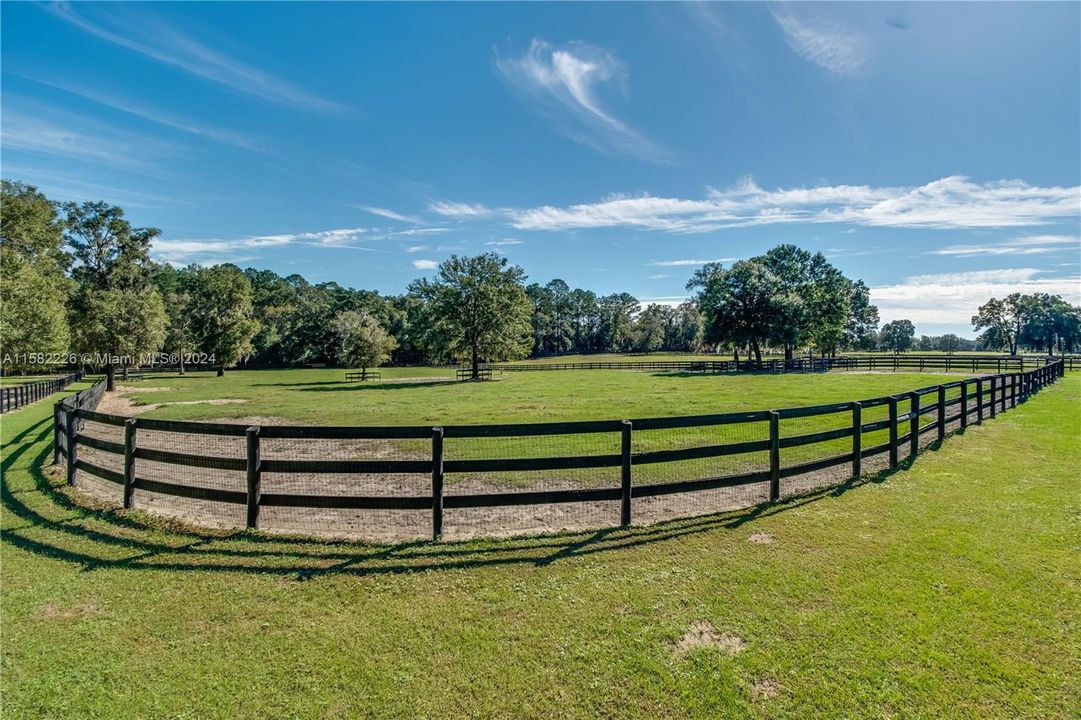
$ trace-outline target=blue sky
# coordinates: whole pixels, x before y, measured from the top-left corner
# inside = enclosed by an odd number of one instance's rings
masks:
[[[828,254],[848,275],[866,280],[885,321],[908,316],[920,332],[972,334],[967,318],[985,298],[1018,290],[1055,292],[1081,304],[1081,6],[1075,3],[1007,4],[259,4],[2,4],[2,169],[4,177],[32,182],[56,199],[103,199],[124,206],[133,222],[163,229],[154,256],[179,264],[228,261],[396,294],[452,253],[503,252],[539,283],[556,277],[600,293],[627,291],[644,301],[679,302],[692,271],[703,261],[746,258],[785,241]]]

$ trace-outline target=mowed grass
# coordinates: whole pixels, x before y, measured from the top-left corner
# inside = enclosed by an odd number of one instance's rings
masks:
[[[447,370],[431,368],[384,368],[381,382],[346,382],[344,370],[233,371],[218,379],[213,373],[149,374],[142,380],[120,385],[134,389],[128,395],[139,404],[165,404],[144,414],[149,417],[190,420],[270,416],[305,424],[344,425],[413,425],[559,421],[661,417],[757,410],[857,400],[917,389],[963,376],[926,373],[847,373],[842,371],[812,375],[726,375],[595,370],[503,373],[490,382],[457,382],[446,378]],[[235,404],[215,405],[204,402],[215,399],[243,400]]]
[[[72,503],[56,478],[40,469],[51,453],[50,406],[44,402],[2,417],[2,686],[5,717],[212,718],[310,717],[531,718],[806,718],[811,717],[1072,718],[1081,706],[1081,567],[1078,561],[1081,508],[1081,375],[1044,390],[1021,407],[950,438],[940,449],[922,453],[911,469],[772,506],[644,528],[515,540],[385,547],[315,542],[245,533],[211,535],[170,527],[142,515],[92,511]],[[747,642],[736,655],[709,646],[679,654],[675,645],[697,620]]]

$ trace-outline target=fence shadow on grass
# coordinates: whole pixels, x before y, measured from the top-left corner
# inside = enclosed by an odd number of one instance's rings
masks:
[[[512,565],[542,567],[574,558],[661,543],[709,532],[735,531],[750,523],[827,498],[835,498],[864,485],[884,482],[890,475],[911,465],[911,458],[895,469],[731,512],[679,519],[644,527],[614,528],[533,537],[447,542],[416,541],[387,547],[345,540],[319,540],[246,531],[207,531],[134,511],[127,513],[105,505],[88,505],[88,498],[66,489],[61,475],[45,465],[51,458],[51,422],[46,418],[9,441],[12,448],[3,461],[0,497],[6,515],[17,522],[5,522],[2,541],[20,550],[80,566],[85,571],[104,569],[234,572],[282,576],[304,581],[327,575],[373,576],[428,571],[457,570]],[[35,454],[25,465],[26,474],[12,469],[29,451]],[[941,443],[936,442],[920,451],[937,450]]]

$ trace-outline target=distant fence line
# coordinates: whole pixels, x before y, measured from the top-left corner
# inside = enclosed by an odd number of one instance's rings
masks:
[[[47,397],[66,388],[84,377],[84,373],[80,371],[59,378],[55,378],[29,383],[21,383],[4,387],[0,391],[0,413],[12,411]]]
[[[642,511],[649,522],[717,511],[698,501],[706,490],[759,488],[759,502],[781,498],[783,480],[817,477],[831,467],[830,484],[862,476],[868,458],[889,458],[884,467],[897,468],[902,455],[915,456],[922,441],[944,440],[948,427],[963,427],[1014,407],[1064,375],[1065,365],[1057,360],[1033,369],[965,379],[873,399],[805,407],[683,417],[492,425],[370,427],[277,426],[168,421],[96,413],[104,388],[103,382],[55,404],[55,464],[65,458],[69,486],[90,479],[115,489],[125,508],[135,507],[137,491],[152,507],[197,523],[206,511],[218,526],[259,528],[267,510],[280,519],[267,529],[296,531],[296,523],[280,514],[290,507],[302,517],[301,531],[399,538],[398,530],[377,524],[398,522],[389,514],[347,518],[352,526],[339,525],[344,511],[408,511],[430,513],[430,536],[444,537],[447,512],[542,505],[618,508],[618,525],[629,525]],[[540,471],[553,478],[571,470],[579,485],[518,489],[504,478]],[[559,456],[525,457],[556,436],[602,452],[568,455],[563,444]],[[445,486],[445,476],[499,478],[496,492],[476,492],[477,483]],[[495,525],[494,515],[473,516],[468,534],[516,534]],[[532,509],[530,531],[570,529],[563,514],[547,528]],[[615,517],[597,512],[575,523],[616,525]],[[612,473],[597,487],[586,481],[602,467]],[[686,504],[649,505],[663,497],[690,498]],[[752,493],[723,501],[754,504],[757,496]],[[722,460],[743,458],[727,474],[720,470]],[[485,456],[502,442],[511,457]],[[88,422],[104,429],[98,436],[85,432]],[[363,444],[369,456],[356,460],[357,447]],[[715,443],[722,434],[735,437],[736,442]],[[329,459],[339,448],[349,459]],[[214,447],[225,448],[221,455],[208,454]],[[369,488],[369,494],[356,494],[361,484]],[[404,534],[425,532],[412,525]],[[836,426],[822,428],[831,416]],[[386,459],[395,452],[407,459]],[[461,448],[473,448],[475,458]]]
[[[621,370],[722,373],[739,372],[761,372],[774,373],[797,372],[824,372],[832,370],[941,370],[947,372],[977,372],[985,370],[1000,373],[1030,369],[1055,362],[1063,362],[1066,370],[1081,369],[1081,357],[972,356],[928,355],[900,355],[861,355],[830,358],[814,358],[798,357],[790,360],[776,359],[758,362],[753,360],[702,360],[638,361],[554,362],[486,363],[481,367],[498,371],[511,372],[571,370]]]

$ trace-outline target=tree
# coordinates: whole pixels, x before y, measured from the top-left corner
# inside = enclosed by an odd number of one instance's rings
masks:
[[[913,323],[906,319],[891,321],[882,327],[879,338],[881,345],[897,353],[904,352],[910,348],[916,335]]]
[[[0,347],[4,352],[1,365],[6,370],[25,370],[37,366],[37,357],[64,353],[69,349],[70,335],[66,306],[71,284],[64,274],[72,259],[63,249],[63,225],[58,217],[55,205],[34,187],[4,179],[0,188],[0,310]]]
[[[79,263],[71,272],[78,285],[72,304],[74,337],[83,352],[104,356],[108,390],[115,390],[115,369],[118,361],[124,369],[136,361],[138,354],[158,350],[164,340],[167,320],[160,296],[151,281],[150,242],[161,233],[157,228],[134,228],[125,220],[123,209],[101,202],[86,202],[81,204],[65,203],[65,238]],[[121,329],[113,329],[109,324],[119,324]],[[132,326],[133,322],[142,322],[143,326]]]
[[[250,281],[235,265],[223,264],[211,267],[195,269],[190,300],[192,333],[200,350],[212,357],[219,377],[224,375],[225,368],[234,366],[252,352],[252,339],[258,331],[260,325],[252,316],[252,290]]]
[[[106,366],[111,369],[118,365],[124,368],[139,364],[139,358],[160,349],[165,339],[167,321],[163,301],[156,288],[149,287],[139,290],[108,289],[94,292],[86,298],[86,312],[76,329],[76,333],[84,347],[100,348],[109,355],[105,360]]]
[[[473,257],[461,257],[454,255],[441,263],[435,280],[420,279],[411,284],[410,293],[427,302],[426,312],[429,328],[425,343],[441,355],[470,361],[473,379],[479,379],[479,361],[481,357],[497,361],[525,357],[533,346],[530,319],[533,309],[523,285],[524,271],[518,266],[507,266],[507,260],[493,252]]]
[[[862,280],[856,280],[851,286],[849,294],[848,315],[845,321],[843,340],[844,345],[850,348],[861,349],[873,349],[876,338],[879,320],[878,308],[871,304],[869,290]]]
[[[633,342],[633,319],[640,306],[636,298],[628,293],[615,293],[598,298],[599,325],[597,329],[599,348],[611,352],[624,352],[631,349]]]
[[[975,331],[984,331],[980,336],[981,343],[986,347],[997,349],[1007,349],[1011,355],[1016,355],[1018,338],[1024,321],[1024,311],[1021,293],[1012,293],[1002,301],[992,298],[978,309],[977,314],[970,319]]]
[[[775,276],[760,260],[737,261],[727,270],[717,263],[710,263],[697,271],[688,284],[688,289],[698,289],[697,302],[704,319],[704,338],[707,343],[725,345],[733,348],[738,363],[738,348],[749,344],[757,362],[761,364],[761,344],[773,333],[773,323],[777,313],[776,297],[779,284]]]
[[[360,367],[362,371],[362,380],[366,378],[367,368],[380,366],[389,359],[391,353],[398,345],[395,339],[388,334],[376,319],[364,311],[344,311],[335,318],[335,330],[340,340],[339,361],[347,367]]]
[[[635,319],[633,334],[634,350],[646,353],[660,350],[664,345],[672,310],[665,306],[657,304],[649,304]]]

